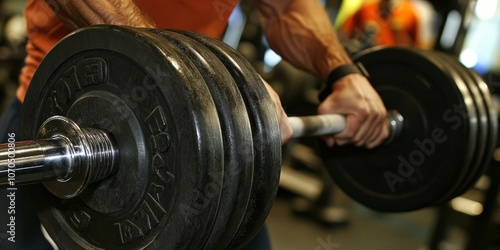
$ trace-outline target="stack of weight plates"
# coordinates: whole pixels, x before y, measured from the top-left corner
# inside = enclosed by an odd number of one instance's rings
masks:
[[[119,148],[119,168],[114,176],[91,186],[80,196],[65,200],[55,198],[45,191],[39,200],[39,217],[50,235],[62,249],[130,248],[173,249],[217,249],[234,248],[246,244],[258,231],[266,219],[277,191],[281,160],[281,143],[278,122],[272,101],[259,76],[242,56],[220,41],[198,34],[180,31],[138,29],[110,26],[94,26],[72,34],[60,42],[44,59],[33,79],[26,98],[22,118],[23,139],[33,139],[41,123],[52,115],[61,115],[71,118],[81,126],[102,129],[112,134]]]

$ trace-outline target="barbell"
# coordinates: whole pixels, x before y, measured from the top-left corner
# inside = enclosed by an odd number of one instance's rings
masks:
[[[259,76],[239,53],[220,41],[196,33],[174,30],[160,30],[101,25],[79,30],[63,39],[45,57],[34,76],[25,99],[21,115],[21,142],[0,145],[0,186],[41,183],[45,186],[32,185],[40,219],[49,234],[61,248],[76,249],[80,248],[237,249],[247,244],[263,224],[269,212],[278,187],[281,159],[281,140],[274,106]],[[390,212],[409,211],[440,204],[466,191],[483,173],[496,146],[497,116],[487,85],[475,74],[447,55],[408,48],[376,48],[359,53],[354,59],[367,69],[371,82],[382,98],[389,112],[390,138],[383,146],[371,150],[349,146],[330,148],[319,142],[325,165],[335,182],[348,194],[361,203],[375,210]],[[343,130],[346,120],[340,115],[289,118],[297,137],[336,133]]]

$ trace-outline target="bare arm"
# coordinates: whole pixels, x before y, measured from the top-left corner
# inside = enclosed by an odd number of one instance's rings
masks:
[[[75,29],[95,24],[107,24],[122,25],[138,27],[155,27],[154,22],[137,7],[133,0],[109,0],[105,1],[83,0],[46,0],[47,4],[52,8],[58,19],[69,27]]]
[[[318,0],[307,0],[303,1],[285,0],[276,1],[274,0],[254,0],[262,14],[263,25],[266,35],[271,47],[286,60],[297,67],[312,73],[316,75],[319,79],[325,81],[331,70],[343,64],[350,63],[351,61],[339,42],[336,34],[326,13]]]
[[[351,63],[350,59],[340,43],[329,19],[324,9],[317,0],[254,0],[262,14],[263,28],[271,48],[296,67],[312,73],[324,82],[331,71],[342,64]],[[386,110],[380,98],[366,78],[356,74],[351,74],[340,79],[334,83],[331,94],[324,100],[318,108],[318,113],[338,113],[347,115],[347,125],[346,130],[334,136],[325,139],[329,145],[353,143],[359,146],[373,147],[379,145],[388,135],[388,128],[385,120]]]

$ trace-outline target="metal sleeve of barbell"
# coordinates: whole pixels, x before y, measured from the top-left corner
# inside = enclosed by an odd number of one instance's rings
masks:
[[[5,187],[36,183],[63,178],[70,174],[72,161],[70,152],[68,152],[67,145],[63,140],[54,139],[48,140],[21,141],[8,144],[0,144],[0,187]]]
[[[288,120],[291,125],[294,134],[292,138],[296,138],[312,136],[317,136],[335,134],[340,132],[345,129],[346,123],[344,115],[334,114],[328,114],[326,115],[305,116],[299,117],[289,117]]]

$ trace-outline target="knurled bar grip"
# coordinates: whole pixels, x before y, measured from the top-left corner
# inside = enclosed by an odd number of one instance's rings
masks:
[[[309,136],[316,136],[336,134],[344,130],[346,125],[345,116],[341,115],[333,114],[329,114],[327,115],[304,116],[302,117],[289,117],[288,120],[291,126],[294,133],[292,138],[299,138]]]
[[[37,136],[39,140],[15,142],[13,150],[9,149],[9,144],[0,144],[0,187],[44,182],[44,184],[49,191],[60,198],[70,198],[78,195],[91,183],[101,180],[111,175],[116,170],[118,155],[118,150],[111,136],[102,130],[90,128],[81,128],[70,119],[60,116],[55,116],[46,120],[41,126]]]
[[[334,114],[327,114],[325,115],[320,115],[297,117],[289,117],[288,120],[291,125],[294,134],[293,134],[292,138],[298,138],[310,136],[314,136],[331,135],[336,134],[344,130],[346,126],[346,119],[344,115]],[[385,143],[388,143],[398,136],[402,130],[404,118],[396,111],[393,110],[388,112],[387,118],[389,126],[390,135]]]

